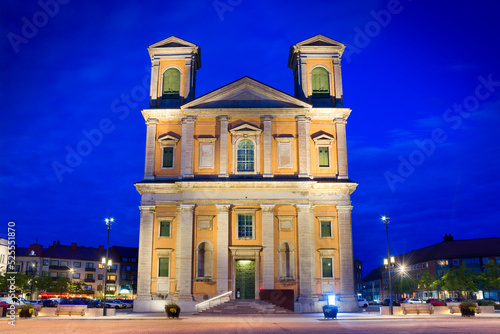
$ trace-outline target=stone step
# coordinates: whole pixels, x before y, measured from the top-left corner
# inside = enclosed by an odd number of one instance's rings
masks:
[[[239,314],[293,314],[293,312],[289,310],[283,308],[267,302],[259,300],[231,300],[227,302],[202,311],[197,313],[198,314],[224,315]]]

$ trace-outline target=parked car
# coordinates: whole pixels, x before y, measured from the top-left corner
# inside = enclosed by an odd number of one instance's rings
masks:
[[[500,302],[499,301],[494,299],[495,298],[485,298],[482,300],[486,300],[495,302],[495,304],[500,304]]]
[[[45,299],[47,300],[42,300],[42,306],[45,307],[56,307],[57,305],[58,304],[54,301],[49,299]]]
[[[124,308],[124,306],[121,302],[112,300],[108,300],[110,301],[106,301],[106,308],[112,308],[119,309]]]
[[[0,301],[3,301],[9,304],[21,305],[29,303],[27,301],[27,300],[21,297],[0,297]]]
[[[59,304],[60,305],[85,305],[86,307],[86,304],[80,300],[69,298],[62,298]]]
[[[121,302],[125,304],[126,308],[132,308],[133,306],[133,300],[121,299],[120,300]]]
[[[368,301],[365,299],[358,299],[358,306],[364,308],[368,307]]]
[[[9,304],[4,301],[0,301],[0,307],[8,307],[12,304]]]
[[[416,304],[423,303],[425,302],[417,298],[409,298],[405,301],[405,303]]]
[[[428,303],[429,303],[433,305],[434,306],[446,306],[446,304],[443,300],[432,298],[429,299],[425,302]]]
[[[386,299],[382,302],[382,306],[389,306],[390,304],[390,299]],[[400,304],[397,300],[393,299],[392,302],[392,306],[400,306]]]
[[[447,303],[452,302],[461,302],[465,301],[465,299],[460,297],[451,297],[453,298],[449,298],[445,299],[446,304]]]

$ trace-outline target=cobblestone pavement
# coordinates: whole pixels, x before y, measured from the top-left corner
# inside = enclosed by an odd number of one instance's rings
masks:
[[[363,318],[350,318],[334,320],[324,320],[318,316],[304,316],[300,315],[282,316],[257,316],[233,316],[229,317],[215,316],[191,316],[174,320],[163,317],[134,319],[84,319],[76,317],[52,319],[46,318],[16,319],[15,326],[9,326],[5,317],[0,322],[0,333],[46,333],[55,334],[72,333],[96,333],[100,334],[115,333],[174,333],[178,334],[187,333],[305,333],[309,334],[324,333],[401,333],[405,334],[424,333],[500,333],[500,319],[483,317],[467,318],[457,317],[449,318],[383,318],[379,317],[371,319]]]

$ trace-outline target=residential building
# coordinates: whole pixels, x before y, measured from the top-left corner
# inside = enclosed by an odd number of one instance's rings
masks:
[[[137,291],[137,284],[138,262],[138,248],[114,246],[110,249],[112,249],[114,253],[118,255],[119,259],[118,260],[120,264],[120,272],[119,285],[117,285],[119,295],[135,295]]]
[[[367,301],[375,303],[379,303],[381,300],[381,277],[382,275],[381,268],[374,269],[368,274],[363,278],[363,293],[362,291],[363,296]]]
[[[355,257],[353,258],[354,270],[354,289],[358,297],[361,297],[363,293],[363,287],[362,266],[362,261],[361,261]]]
[[[8,240],[3,238],[0,238],[0,275],[6,274],[5,273],[10,270],[7,270],[8,258]]]
[[[195,77],[201,66],[200,48],[196,45],[173,36],[152,45],[148,49],[152,64],[150,106],[142,111],[147,126],[144,178],[134,186],[141,195],[141,214],[137,300],[134,305],[134,311],[162,311],[165,297],[174,300],[187,312],[198,302],[232,290],[232,298],[258,299],[260,289],[293,289],[296,298],[295,311],[300,312],[320,311],[328,295],[334,295],[341,311],[357,311],[352,245],[350,196],[358,184],[349,179],[347,166],[346,121],[352,110],[344,107],[340,61],[345,45],[321,34],[291,46],[287,63],[294,73],[294,97],[249,77],[244,77],[199,97],[195,97]]]

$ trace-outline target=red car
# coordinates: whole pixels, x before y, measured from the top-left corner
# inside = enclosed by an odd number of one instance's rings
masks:
[[[434,306],[446,306],[446,304],[443,300],[431,298],[426,301],[426,303],[430,303]]]

